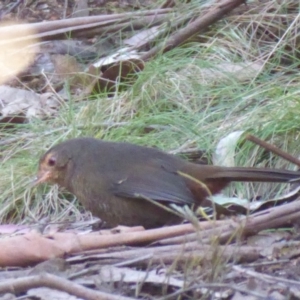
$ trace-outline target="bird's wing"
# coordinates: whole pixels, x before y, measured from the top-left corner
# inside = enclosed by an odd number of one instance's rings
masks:
[[[163,166],[146,167],[145,164],[142,168],[143,172],[135,172],[133,170],[122,177],[118,182],[113,182],[112,191],[116,196],[130,198],[141,198],[145,197],[157,201],[174,203],[180,205],[186,204],[190,205],[194,203],[193,195],[187,187],[183,178],[176,173],[176,171],[171,171]]]

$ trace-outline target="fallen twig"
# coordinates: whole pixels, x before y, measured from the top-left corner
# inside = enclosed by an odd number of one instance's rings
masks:
[[[178,30],[175,34],[171,35],[168,39],[161,44],[153,48],[140,57],[144,61],[146,61],[157,55],[159,53],[163,53],[169,51],[183,43],[192,37],[196,34],[201,32],[209,26],[221,19],[223,16],[231,11],[235,8],[244,3],[245,3],[245,0],[226,0],[214,7],[208,12],[203,16],[198,17],[197,19],[192,22],[187,26],[183,28]]]
[[[245,139],[254,143],[275,154],[292,163],[300,167],[300,160],[297,158],[282,150],[277,147],[250,134],[248,134],[245,138]]]
[[[30,276],[23,278],[11,279],[0,283],[0,293],[20,293],[32,288],[42,287],[46,287],[55,289],[63,291],[76,296],[80,298],[91,300],[133,300],[133,298],[126,297],[119,295],[115,295],[89,289],[82,286],[64,278],[50,274],[45,273],[43,274],[34,276]]]
[[[233,269],[237,271],[241,274],[246,274],[249,276],[254,277],[260,280],[273,284],[279,285],[285,288],[290,288],[291,286],[295,286],[298,290],[300,287],[300,283],[299,281],[283,278],[273,276],[265,274],[260,273],[255,271],[240,267],[241,266],[233,266]]]

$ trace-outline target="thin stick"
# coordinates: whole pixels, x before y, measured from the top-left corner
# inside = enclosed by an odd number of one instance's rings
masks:
[[[40,287],[44,287],[53,288],[65,292],[83,299],[92,300],[100,300],[98,299],[107,300],[134,300],[131,298],[119,295],[110,294],[108,293],[90,289],[82,286],[69,280],[50,274],[44,273],[39,275],[25,277],[21,278],[11,279],[4,281],[0,282],[0,293],[6,293],[8,292],[13,293],[18,293],[26,291],[30,289]]]
[[[258,145],[275,154],[296,165],[299,167],[300,167],[300,160],[286,152],[273,145],[254,136],[250,134],[249,134],[244,138]]]
[[[187,26],[178,30],[177,32],[172,35],[164,42],[154,47],[140,57],[144,61],[148,61],[152,58],[156,56],[160,53],[164,53],[182,44],[186,41],[193,36],[202,32],[208,27],[221,19],[232,10],[245,2],[245,0],[227,0],[217,4],[217,6],[212,8],[204,15],[199,17],[193,21]]]

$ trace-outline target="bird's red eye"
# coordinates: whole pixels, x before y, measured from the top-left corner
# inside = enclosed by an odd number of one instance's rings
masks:
[[[55,165],[56,163],[56,159],[52,157],[50,158],[49,158],[48,162],[48,166],[52,166],[51,167]]]

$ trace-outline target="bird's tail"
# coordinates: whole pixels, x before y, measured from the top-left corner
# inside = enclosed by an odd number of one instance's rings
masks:
[[[231,181],[243,181],[264,182],[294,182],[300,180],[300,171],[294,171],[279,169],[260,168],[236,167],[223,167],[217,172],[216,172],[210,176],[207,176],[207,180],[214,179],[225,179]]]

